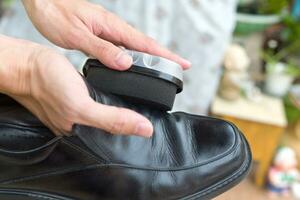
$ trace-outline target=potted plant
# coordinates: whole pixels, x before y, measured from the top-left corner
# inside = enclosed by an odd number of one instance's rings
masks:
[[[300,18],[296,16],[292,13],[286,13],[282,18],[282,23],[277,26],[272,27],[277,27],[277,31],[274,31],[274,33],[269,35],[265,40],[263,59],[265,62],[265,73],[266,71],[265,90],[269,93],[278,96],[282,97],[286,93],[294,79],[300,76],[300,58]]]
[[[295,63],[290,57],[294,52],[300,49],[300,39],[282,49],[277,53],[270,51],[265,52],[261,55],[266,63],[265,68],[266,66],[266,76],[264,88],[266,92],[270,94],[275,96],[282,97],[287,93],[291,85],[295,78],[300,77],[300,66]]]
[[[240,0],[237,11],[238,11],[237,16],[237,23],[235,33],[240,34],[247,34],[255,32],[262,31],[271,25],[281,22],[282,18],[282,13],[286,10],[290,3],[290,0]]]

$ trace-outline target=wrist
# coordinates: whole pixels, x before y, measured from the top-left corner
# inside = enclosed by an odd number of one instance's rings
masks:
[[[34,50],[38,45],[33,43],[0,35],[0,92],[9,95],[26,95],[29,91],[29,86],[32,67],[32,62],[34,59]]]

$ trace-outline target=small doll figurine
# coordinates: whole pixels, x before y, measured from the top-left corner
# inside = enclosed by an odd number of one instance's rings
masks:
[[[221,80],[221,84],[219,90],[219,95],[225,99],[230,100],[234,100],[240,97],[241,91],[241,84],[243,80],[247,79],[247,70],[249,66],[250,62],[250,61],[246,52],[244,48],[239,45],[235,44],[232,44],[228,49],[225,54],[224,61],[224,69],[223,76]]]
[[[268,187],[270,197],[289,196],[292,185],[299,180],[299,172],[297,169],[297,164],[298,164],[295,152],[290,148],[288,147],[283,147],[278,150],[278,151],[274,159],[274,161],[273,165],[270,169],[268,175],[268,184],[267,189]]]

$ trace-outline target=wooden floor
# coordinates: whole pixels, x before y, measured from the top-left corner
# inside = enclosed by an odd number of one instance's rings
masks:
[[[269,198],[269,197],[266,191],[267,190],[257,188],[253,183],[251,180],[247,179],[245,180],[237,186],[228,191],[220,196],[214,199],[215,200],[269,200],[267,199],[276,200],[293,200],[295,199],[291,197],[287,198],[288,197]]]

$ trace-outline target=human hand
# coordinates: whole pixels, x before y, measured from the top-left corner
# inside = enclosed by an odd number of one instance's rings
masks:
[[[98,59],[105,65],[111,68],[119,70],[127,70],[132,64],[132,58],[116,45],[125,47],[132,50],[140,51],[167,58],[180,64],[185,70],[190,66],[190,62],[162,47],[154,40],[146,36],[129,25],[115,15],[106,10],[100,6],[88,2],[84,0],[49,0],[45,1],[37,0],[23,0],[23,3],[31,20],[38,30],[47,38],[58,46],[69,49],[77,49]]]
[[[82,78],[79,74],[64,56],[58,54],[52,50],[37,44],[26,41],[13,39],[6,37],[0,35],[0,92],[9,95],[28,109],[35,115],[57,135],[68,135],[72,129],[73,123],[91,126],[103,129],[111,133],[120,134],[128,134],[150,137],[153,131],[151,123],[143,116],[129,109],[113,107],[97,103],[90,97],[86,86]]]

